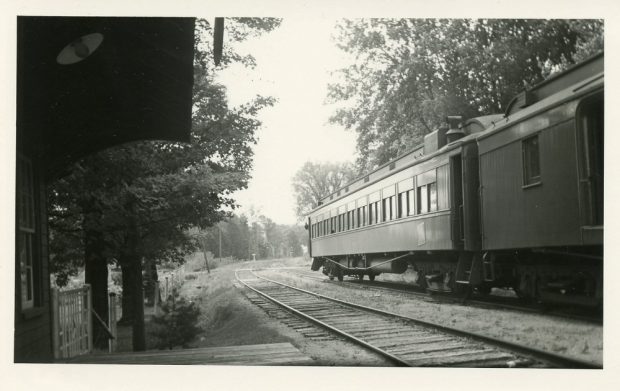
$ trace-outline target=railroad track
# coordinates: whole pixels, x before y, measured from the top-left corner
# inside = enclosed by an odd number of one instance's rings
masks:
[[[338,335],[381,355],[397,365],[405,366],[485,367],[601,368],[594,364],[545,352],[527,347],[422,321],[375,309],[346,302],[294,287],[256,275],[252,270],[237,270],[236,275],[239,282],[261,297],[285,309],[299,318],[312,323],[322,329]],[[325,338],[324,334],[318,333],[318,338]],[[299,328],[307,327],[297,324]]]
[[[369,289],[383,291],[387,291],[419,297],[426,298],[432,298],[433,301],[440,300],[446,302],[474,305],[483,308],[498,308],[539,314],[566,319],[583,321],[599,325],[603,325],[603,320],[601,314],[593,315],[585,315],[577,313],[567,312],[561,309],[556,309],[544,306],[536,305],[530,305],[517,302],[517,299],[489,295],[481,297],[480,296],[458,297],[447,294],[438,293],[430,294],[423,289],[413,285],[380,281],[366,281],[354,280],[334,281],[322,275],[317,275],[316,271],[311,273],[293,268],[288,268],[286,272],[292,273],[303,278],[319,280],[324,282],[348,286],[360,289]]]

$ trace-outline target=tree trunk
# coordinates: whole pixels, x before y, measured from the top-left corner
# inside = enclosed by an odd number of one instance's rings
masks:
[[[127,255],[123,254],[119,258],[119,263],[121,267],[122,275],[122,315],[119,321],[120,324],[132,324],[134,314],[132,301],[134,289],[132,282],[134,278],[132,277],[133,271],[132,265]]]
[[[85,257],[85,283],[91,285],[93,311],[107,324],[108,320],[108,271],[106,259],[103,255],[104,245],[103,238],[101,232],[90,228],[96,225],[100,213],[88,213],[85,217],[84,225]],[[103,349],[108,349],[108,334],[103,326],[99,321],[94,314],[91,314],[93,327],[93,343],[96,348]]]
[[[123,292],[123,323],[132,323],[132,337],[133,351],[142,351],[146,349],[144,314],[144,302],[142,278],[142,265],[141,258],[138,251],[139,247],[139,235],[134,213],[130,218],[127,228],[127,235],[125,245],[121,252],[120,261],[122,270]],[[134,211],[134,203],[129,204],[129,210]]]

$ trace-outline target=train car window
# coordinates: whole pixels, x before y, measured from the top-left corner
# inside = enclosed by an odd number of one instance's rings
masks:
[[[449,165],[445,165],[437,168],[437,210],[445,210],[450,208],[449,198],[450,188],[450,182],[449,175],[450,177]]]
[[[369,225],[376,224],[380,221],[380,203],[381,202],[377,201],[372,203],[369,206]]]
[[[398,218],[402,218],[408,216],[414,215],[414,194],[413,188],[411,183],[411,186],[407,186],[407,190],[400,192],[398,196]],[[399,184],[399,190],[402,188]],[[407,181],[411,182],[411,179]]]
[[[389,221],[394,219],[395,212],[394,203],[394,196],[391,196],[384,199],[384,214],[383,221]]]
[[[362,209],[362,213],[361,224],[362,226],[366,226],[366,206],[363,206]]]
[[[435,183],[431,183],[426,186],[428,186],[429,202],[429,210],[430,212],[437,211],[437,205],[438,207],[437,198],[437,184]]]
[[[422,185],[424,186],[419,186],[417,190],[417,203],[418,207],[417,212],[419,214],[428,212],[428,196],[427,185]]]
[[[414,194],[415,194],[413,190],[409,190],[411,191],[407,191],[407,216],[415,215],[415,211],[414,204],[415,206],[414,197],[415,199]]]
[[[523,185],[528,186],[541,183],[540,161],[539,150],[539,139],[537,134],[522,141],[523,176]]]
[[[387,199],[383,199],[382,201],[382,205],[383,215],[381,220],[382,222],[386,221],[386,217],[388,213],[388,209],[386,203],[387,205]]]

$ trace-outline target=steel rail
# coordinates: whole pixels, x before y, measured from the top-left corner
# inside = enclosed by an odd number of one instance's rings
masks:
[[[385,281],[372,281],[346,280],[337,282],[303,273],[295,272],[295,274],[304,278],[308,278],[315,279],[334,284],[345,284],[358,289],[368,289],[391,292],[419,297],[431,297],[439,301],[466,304],[468,305],[472,304],[480,307],[494,309],[504,309],[542,315],[551,317],[581,321],[599,325],[602,325],[602,319],[594,316],[580,315],[549,311],[549,309],[516,304],[505,303],[496,298],[490,297],[486,298],[474,297],[452,297],[448,294],[438,293],[431,294],[424,292],[422,288],[413,285],[407,286],[401,283],[393,283]],[[400,285],[409,289],[398,288]]]
[[[453,328],[414,318],[366,306],[348,302],[338,299],[292,286],[264,277],[256,275],[252,270],[252,274],[258,278],[302,292],[337,303],[354,308],[403,320],[448,333],[477,340],[483,342],[516,352],[533,359],[545,361],[562,368],[579,369],[603,369],[602,365],[597,364],[582,360],[563,356],[511,342],[498,339],[475,333]]]
[[[396,363],[398,366],[411,366],[410,364],[396,356],[384,350],[370,344],[344,331],[329,325],[313,317],[291,307],[263,292],[251,286],[238,277],[237,271],[235,271],[235,276],[237,280],[251,290],[292,313],[340,335],[381,355]],[[295,288],[277,282],[269,281],[276,284],[295,289]],[[257,276],[252,270],[251,273],[258,278],[263,279],[263,277]]]

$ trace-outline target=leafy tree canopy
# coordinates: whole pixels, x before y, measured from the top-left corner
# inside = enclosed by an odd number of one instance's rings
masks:
[[[356,173],[352,165],[348,163],[320,163],[306,162],[297,172],[293,178],[293,188],[296,202],[295,211],[300,221],[305,220],[305,215],[313,209],[318,206],[320,200],[337,190],[356,177]]]
[[[181,261],[184,254],[193,249],[195,243],[186,233],[189,226],[206,227],[214,224],[230,214],[236,205],[231,193],[247,186],[253,155],[252,147],[256,142],[255,132],[262,125],[256,116],[261,109],[274,103],[273,98],[260,96],[238,107],[229,107],[225,87],[216,83],[214,76],[220,68],[239,61],[252,67],[253,61],[250,55],[242,56],[228,45],[219,68],[212,63],[212,28],[206,20],[199,20],[196,25],[196,40],[191,141],[186,143],[148,141],[125,144],[87,157],[73,166],[68,175],[50,185],[49,198],[52,262],[52,270],[58,274],[60,283],[83,262],[84,242],[95,233],[104,243],[104,258],[116,259],[126,246],[134,246],[133,251],[148,259]],[[235,41],[276,28],[280,21],[276,19],[246,19],[227,19],[227,35]],[[128,228],[132,225],[138,227],[139,241],[130,244]]]
[[[336,39],[340,48],[355,57],[355,63],[336,72],[337,80],[329,86],[328,101],[347,103],[332,116],[331,121],[357,132],[358,169],[368,171],[386,162],[421,142],[424,134],[431,132],[443,122],[446,115],[462,115],[466,118],[503,112],[508,102],[526,87],[540,82],[552,72],[562,69],[603,49],[603,22],[599,20],[415,19],[355,19],[338,23]]]

